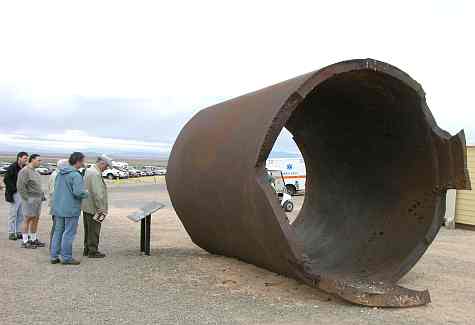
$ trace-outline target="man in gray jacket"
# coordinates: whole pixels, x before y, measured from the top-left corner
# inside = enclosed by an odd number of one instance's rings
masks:
[[[108,213],[108,203],[107,188],[102,176],[102,172],[112,165],[112,161],[107,155],[101,155],[97,160],[96,164],[88,168],[85,173],[85,182],[86,190],[89,192],[90,196],[82,201],[83,218],[84,226],[84,251],[83,255],[92,258],[102,258],[106,255],[98,251],[99,240],[102,221]]]
[[[46,200],[45,194],[42,187],[41,176],[35,169],[39,167],[42,161],[40,155],[36,154],[32,154],[29,158],[29,164],[18,173],[17,185],[17,189],[22,201],[22,208],[24,216],[24,220],[22,228],[22,235],[23,239],[22,248],[28,248],[45,247],[44,243],[39,241],[37,234],[38,221],[41,213],[41,208],[42,202]]]

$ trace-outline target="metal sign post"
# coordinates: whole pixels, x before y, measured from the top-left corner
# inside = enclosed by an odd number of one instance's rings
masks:
[[[140,230],[141,228],[140,235],[140,251],[144,253],[144,255],[150,256],[151,227],[151,214],[164,207],[164,204],[157,202],[150,202],[140,209],[127,217],[128,218],[133,221],[136,222],[140,221],[141,223]]]

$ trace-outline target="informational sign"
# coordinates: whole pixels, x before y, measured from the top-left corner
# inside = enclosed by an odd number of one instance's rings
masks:
[[[142,207],[137,211],[127,216],[131,221],[137,222],[143,219],[147,216],[150,215],[165,206],[164,204],[154,201],[149,203],[148,203]]]

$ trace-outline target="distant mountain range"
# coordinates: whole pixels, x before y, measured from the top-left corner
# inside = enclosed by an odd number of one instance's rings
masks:
[[[118,159],[145,159],[164,160],[168,160],[170,153],[168,152],[153,152],[139,151],[113,150],[108,151],[103,153],[105,153],[113,158]],[[29,153],[37,153],[53,157],[62,157],[65,155],[70,153],[70,151],[46,150],[36,150],[32,148],[18,148],[18,151],[13,150],[9,148],[6,151],[4,147],[0,151],[0,156],[14,156],[19,151],[25,151]],[[272,151],[268,158],[298,158],[302,156],[298,153],[292,153],[281,151]],[[99,155],[104,152],[93,151],[95,150],[90,150],[88,151],[83,151],[84,154],[89,157],[94,157]]]
[[[104,153],[115,159],[141,159],[164,160],[168,160],[169,156],[169,153],[162,153],[140,152],[135,152],[116,150],[115,151],[111,150],[106,152],[86,151],[81,151],[88,157],[96,157]],[[29,153],[37,153],[45,156],[54,157],[63,157],[71,153],[71,151],[45,150],[38,150],[25,148],[21,148],[17,151],[9,150],[0,150],[0,156],[15,156],[18,151],[25,151]]]

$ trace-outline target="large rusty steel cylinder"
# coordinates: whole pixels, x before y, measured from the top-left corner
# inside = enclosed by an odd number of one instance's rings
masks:
[[[422,305],[431,301],[427,290],[419,291],[398,286],[396,282],[414,266],[434,239],[444,221],[446,189],[470,189],[470,183],[466,166],[465,140],[463,131],[453,136],[438,127],[426,103],[424,92],[420,85],[404,72],[386,63],[370,59],[359,59],[338,63],[202,110],[185,125],[174,144],[168,166],[167,185],[174,208],[194,243],[211,253],[232,257],[293,278],[357,304],[371,306],[404,307]],[[265,180],[265,162],[279,133],[284,127],[289,130],[304,158],[307,172],[305,200],[297,219],[290,225],[272,187]]]

